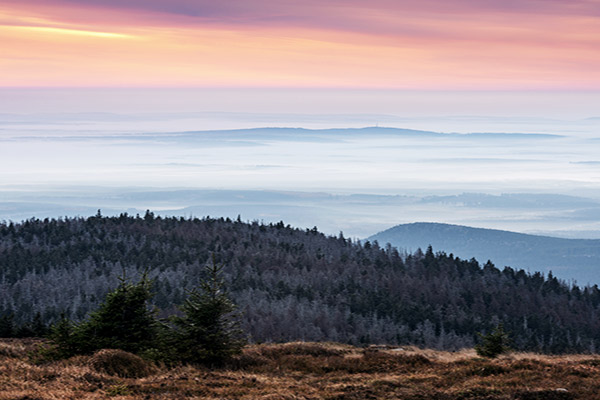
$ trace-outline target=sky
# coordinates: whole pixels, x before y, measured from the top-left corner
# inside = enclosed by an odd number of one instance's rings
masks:
[[[101,199],[86,196],[99,188],[144,188],[216,190],[252,190],[401,195],[459,194],[465,192],[559,194],[600,200],[600,108],[600,0],[318,0],[0,0],[0,219],[32,214],[33,204],[53,205],[52,216],[69,211],[50,192],[67,188],[89,208],[101,207]],[[506,230],[595,232],[600,237],[600,218],[595,207],[587,211],[554,209],[541,216],[536,205],[505,215],[495,210],[483,212],[425,208],[402,216],[401,207],[377,208],[355,220],[355,226],[381,227],[385,224],[420,221],[427,215],[448,215],[435,221],[499,227]],[[306,128],[360,128],[377,126],[413,129],[443,133],[437,137],[407,138],[400,133],[381,139],[370,135],[330,138],[327,132],[305,132],[292,141],[293,131],[280,131],[280,137],[228,137],[223,131],[216,141],[201,131],[271,127]],[[473,132],[526,134],[532,137],[508,136],[501,143],[478,136],[454,136]],[[306,227],[317,224],[300,212],[301,200],[281,219],[301,220]],[[26,191],[30,197],[10,199],[11,193]],[[200,206],[176,201],[173,207]],[[126,207],[143,208],[146,204],[126,203]],[[352,203],[354,214],[363,206]],[[401,215],[393,222],[386,215]],[[535,134],[555,135],[552,140]]]
[[[182,88],[306,88],[498,91],[599,91],[600,87],[600,4],[597,0],[453,0],[370,0],[297,1],[285,0],[234,0],[222,1],[188,0],[4,0],[0,4],[0,87],[44,87],[77,88],[85,87]]]

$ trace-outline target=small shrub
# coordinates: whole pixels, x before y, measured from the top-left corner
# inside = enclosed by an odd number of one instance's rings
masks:
[[[106,391],[107,395],[112,397],[117,396],[127,396],[131,394],[131,392],[127,386],[123,384],[119,384],[121,385],[116,385],[112,386]]]
[[[49,363],[67,358],[69,355],[62,352],[60,347],[54,344],[40,344],[37,349],[29,352],[28,357],[29,362],[34,365],[43,365]]]
[[[91,368],[96,371],[125,378],[138,378],[145,377],[153,373],[155,369],[152,365],[138,356],[121,350],[109,349],[104,349],[97,352],[90,358],[88,363]]]

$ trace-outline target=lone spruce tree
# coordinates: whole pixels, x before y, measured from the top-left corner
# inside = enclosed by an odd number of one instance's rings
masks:
[[[198,287],[188,292],[188,297],[180,308],[184,316],[172,317],[174,328],[174,342],[181,361],[216,366],[220,365],[234,355],[240,353],[245,342],[236,311],[236,307],[225,291],[225,284],[221,275],[223,266],[216,263],[213,254],[212,265],[206,265],[207,277]]]
[[[509,343],[510,341],[508,334],[505,332],[502,324],[498,324],[492,331],[486,335],[479,334],[482,343],[476,345],[475,349],[478,355],[488,358],[495,358],[499,355],[510,351]]]

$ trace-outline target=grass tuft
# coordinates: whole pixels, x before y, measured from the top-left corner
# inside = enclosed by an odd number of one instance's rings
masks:
[[[89,360],[88,363],[91,369],[99,372],[126,378],[140,378],[150,376],[155,370],[153,365],[136,355],[120,350],[108,349],[98,350]]]

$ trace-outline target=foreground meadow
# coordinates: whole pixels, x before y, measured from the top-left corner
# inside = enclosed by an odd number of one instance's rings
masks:
[[[34,340],[2,340],[0,344],[0,400],[93,399],[271,399],[328,399],[332,400],[387,399],[486,399],[490,400],[513,399],[600,399],[600,356],[577,355],[561,356],[545,356],[534,354],[510,354],[491,361],[477,357],[473,350],[452,353],[410,348],[361,348],[329,343],[298,343],[254,345],[245,347],[243,354],[221,369],[186,366],[167,367],[154,365],[136,358],[131,360],[119,353],[104,352],[93,356],[79,356],[60,361],[44,362],[34,355],[41,342]]]

